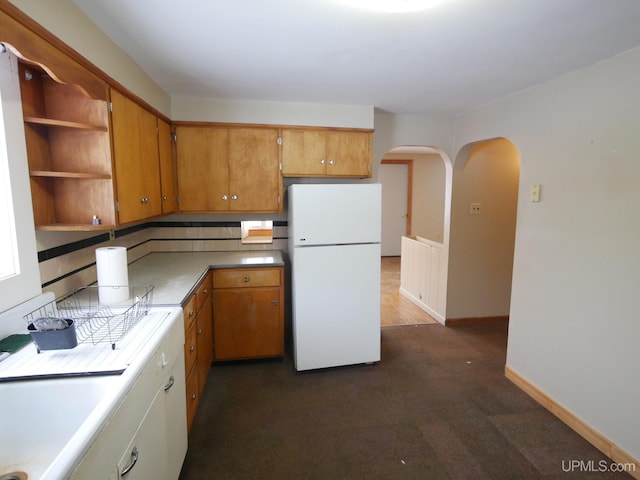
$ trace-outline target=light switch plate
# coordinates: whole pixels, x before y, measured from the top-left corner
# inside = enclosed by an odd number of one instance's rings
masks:
[[[541,185],[537,184],[531,186],[530,195],[531,202],[539,202],[540,200]]]

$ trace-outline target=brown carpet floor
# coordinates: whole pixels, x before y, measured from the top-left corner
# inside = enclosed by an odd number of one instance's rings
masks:
[[[625,473],[600,472],[600,465],[610,465],[609,460],[504,377],[507,326],[505,322],[493,321],[478,325],[444,327],[439,324],[388,328],[382,329],[382,361],[376,365],[345,367],[302,373],[295,372],[290,354],[282,360],[213,365],[189,439],[189,448],[180,480],[212,479],[309,480],[368,479],[587,479],[632,478]],[[573,461],[581,462],[582,467],[570,469]]]

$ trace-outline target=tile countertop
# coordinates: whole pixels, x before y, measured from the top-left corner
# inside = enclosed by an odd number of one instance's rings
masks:
[[[168,252],[152,253],[128,265],[128,276],[130,285],[150,285],[154,286],[152,301],[154,306],[172,306],[181,305],[210,267],[215,268],[224,268],[266,266],[285,266],[281,250],[249,250],[247,251],[186,252]]]

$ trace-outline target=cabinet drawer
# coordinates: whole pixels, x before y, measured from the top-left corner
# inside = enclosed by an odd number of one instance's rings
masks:
[[[196,413],[199,402],[199,388],[197,372],[195,370],[187,377],[186,384],[186,400],[187,422],[187,429],[190,430],[192,424]]]
[[[206,302],[210,299],[211,291],[211,275],[207,274],[200,284],[198,286],[195,292],[196,304],[196,311],[199,311]]]
[[[221,269],[213,271],[213,284],[214,288],[233,288],[252,287],[275,286],[280,286],[281,282],[281,268],[270,268],[260,267],[258,268],[243,268]]]
[[[197,332],[196,323],[194,322],[191,327],[187,331],[185,338],[184,350],[185,366],[185,371],[188,375],[193,368],[196,362],[197,358]]]
[[[185,332],[187,332],[195,320],[197,312],[197,299],[195,293],[188,298],[183,307],[184,325]]]

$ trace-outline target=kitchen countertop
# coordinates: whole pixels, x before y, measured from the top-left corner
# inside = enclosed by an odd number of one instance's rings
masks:
[[[209,268],[225,268],[267,266],[285,266],[281,250],[244,250],[242,251],[185,252],[166,252],[152,253],[132,263],[128,267],[129,285],[150,285],[154,286],[152,304],[158,306],[176,306],[182,304]]]

